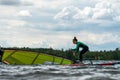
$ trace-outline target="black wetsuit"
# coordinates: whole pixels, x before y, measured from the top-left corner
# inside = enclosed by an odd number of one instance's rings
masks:
[[[2,62],[2,57],[4,53],[4,49],[3,51],[0,47],[0,62]]]

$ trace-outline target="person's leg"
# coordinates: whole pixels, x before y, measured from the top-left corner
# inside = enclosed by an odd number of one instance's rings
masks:
[[[87,52],[88,51],[88,47],[84,47],[86,48],[83,48],[79,55],[79,59],[81,63],[83,60],[83,54]]]

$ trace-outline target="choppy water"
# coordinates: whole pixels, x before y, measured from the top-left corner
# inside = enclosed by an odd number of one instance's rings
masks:
[[[118,65],[107,67],[91,66],[81,66],[83,67],[77,66],[78,67],[72,66],[68,66],[52,65],[0,65],[0,80],[120,80],[120,65]]]

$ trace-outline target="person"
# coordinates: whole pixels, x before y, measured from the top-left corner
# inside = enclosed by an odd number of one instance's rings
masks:
[[[85,44],[82,42],[78,41],[76,37],[74,37],[73,42],[73,44],[76,44],[76,48],[71,50],[75,52],[75,53],[79,52],[79,48],[83,48],[82,49],[79,54],[79,60],[80,62],[78,63],[82,63],[83,59],[83,54],[87,52],[88,50],[89,52],[89,47]],[[75,63],[76,63],[75,59],[74,62]]]
[[[0,62],[2,62],[2,58],[4,53],[4,51],[0,46]]]

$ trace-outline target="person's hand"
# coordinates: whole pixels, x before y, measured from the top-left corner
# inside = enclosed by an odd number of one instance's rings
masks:
[[[75,56],[75,52],[73,52],[73,56]]]

